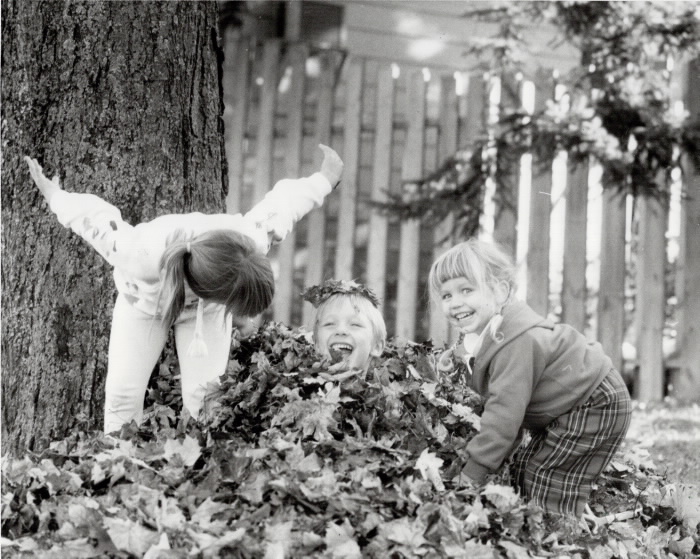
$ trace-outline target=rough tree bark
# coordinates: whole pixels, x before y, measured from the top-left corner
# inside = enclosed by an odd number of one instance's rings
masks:
[[[59,174],[65,189],[97,193],[121,209],[124,219],[134,224],[165,213],[188,211],[223,211],[227,185],[223,143],[222,104],[216,2],[47,1],[7,0],[2,3],[2,133],[2,401],[3,453],[42,448],[77,425],[101,429],[109,329],[115,292],[109,266],[81,240],[59,225],[32,184],[22,155],[37,157],[48,175]]]

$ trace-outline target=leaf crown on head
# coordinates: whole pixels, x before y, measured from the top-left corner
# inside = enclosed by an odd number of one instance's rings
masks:
[[[379,298],[367,287],[352,280],[327,280],[321,284],[313,286],[306,289],[302,292],[303,299],[309,302],[316,308],[333,295],[358,295],[363,297],[370,301],[376,308],[379,308]]]

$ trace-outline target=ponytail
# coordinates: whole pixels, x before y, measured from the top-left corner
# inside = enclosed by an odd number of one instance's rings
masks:
[[[489,333],[492,339],[498,343],[503,342],[505,338],[503,333],[500,329],[503,319],[502,311],[498,311],[490,320],[487,326]]]
[[[166,241],[166,248],[161,258],[160,266],[161,274],[161,286],[158,298],[157,308],[161,309],[161,300],[163,304],[161,314],[161,319],[164,325],[168,328],[172,326],[184,308],[185,302],[186,261],[190,256],[184,230],[178,230]]]

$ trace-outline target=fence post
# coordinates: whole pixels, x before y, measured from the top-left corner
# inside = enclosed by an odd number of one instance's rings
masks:
[[[302,2],[294,0],[286,0],[284,8],[285,28],[285,39],[288,41],[299,41],[302,35],[303,23],[302,24],[303,14],[303,6]]]
[[[527,303],[537,312],[546,318],[549,308],[550,221],[552,209],[552,159],[545,162],[538,162],[533,159],[530,199],[530,225],[528,233],[528,252],[526,261],[527,273]],[[547,101],[554,99],[554,82],[552,70],[540,70],[536,73],[535,94],[535,113],[539,113],[545,109]]]
[[[469,75],[466,99],[463,99],[465,105],[467,114],[459,135],[459,145],[464,148],[473,151],[477,140],[482,139],[485,135],[488,117],[487,90],[487,85],[485,79],[484,74],[480,72],[476,72]]]
[[[438,144],[438,159],[439,165],[457,152],[459,116],[455,77],[442,77],[441,84],[440,122]],[[449,341],[449,324],[441,311],[435,307],[434,299],[429,295],[428,305],[431,309],[430,315],[429,336],[437,346],[445,344]],[[448,216],[434,227],[432,240],[434,245],[432,255],[434,260],[452,245],[452,232],[454,221],[452,214]]]
[[[395,83],[390,65],[381,65],[378,70],[378,76],[376,97],[375,136],[373,163],[372,200],[376,202],[384,202],[387,198],[386,193],[390,188],[391,167],[393,134],[394,93]],[[376,208],[370,208],[367,266],[367,285],[377,296],[383,310],[386,290],[386,264],[388,232],[388,218]]]
[[[639,207],[639,226],[637,252],[637,293],[636,297],[637,355],[639,370],[637,397],[642,401],[657,401],[662,399],[664,394],[664,364],[662,347],[665,301],[665,276],[666,250],[665,237],[667,226],[667,201],[663,198],[640,197],[638,201]]]
[[[678,282],[679,291],[678,296],[679,320],[677,347],[679,358],[679,370],[675,376],[673,384],[673,395],[684,401],[700,401],[700,324],[697,319],[700,315],[700,244],[698,237],[700,226],[700,174],[686,156],[684,163],[684,197],[682,201],[680,266]],[[700,57],[689,63],[687,71],[686,107],[690,114],[691,123],[700,121]]]
[[[596,337],[618,371],[622,371],[624,366],[622,352],[625,330],[625,282],[627,266],[626,261],[626,195],[609,186],[603,185],[603,207],[600,255],[600,275],[597,312],[598,316]]]
[[[330,51],[319,54],[321,70],[318,86],[318,98],[316,112],[315,146],[322,142],[325,146],[330,144],[334,98],[335,72],[335,67]],[[308,216],[306,269],[305,278],[305,287],[319,284],[322,280],[325,260],[326,218],[325,213],[326,203],[320,208],[313,210]],[[303,305],[303,324],[310,328],[314,310],[309,303]]]
[[[249,39],[237,39],[233,36],[234,28],[228,27],[225,35],[224,56],[223,89],[225,97],[228,102],[224,112],[225,126],[225,149],[228,168],[228,191],[226,201],[227,213],[234,214],[241,212],[241,195],[243,186],[244,156],[248,102],[249,72],[250,63],[249,58]]]
[[[514,158],[512,153],[507,153],[502,147],[497,154],[497,168],[496,172],[497,180],[496,209],[494,225],[494,239],[503,245],[506,250],[515,258],[517,249],[517,214],[520,172],[520,157]],[[501,97],[499,110],[501,119],[510,112],[521,108],[521,92],[522,80],[516,78],[510,74],[501,74]]]
[[[256,152],[256,166],[254,190],[252,204],[256,204],[262,200],[272,184],[273,168],[274,136],[274,123],[276,112],[276,104],[279,73],[280,40],[272,39],[265,42],[263,53],[263,80],[259,113]]]
[[[308,51],[305,44],[292,44],[288,51],[288,62],[292,70],[290,88],[286,94],[287,108],[286,106],[287,119],[285,145],[285,177],[293,178],[301,176],[304,103],[305,99],[305,67]],[[274,314],[275,320],[287,324],[291,324],[292,308],[295,298],[293,291],[294,287],[294,262],[296,239],[296,228],[293,228],[286,238],[277,248],[277,252],[280,272],[276,287],[276,292],[274,300]]]
[[[417,276],[419,268],[418,264],[420,248],[420,220],[410,219],[402,222],[400,228],[400,248],[396,311],[396,336],[411,340],[415,337],[418,280]],[[406,113],[408,121],[408,130],[402,165],[402,179],[408,181],[420,179],[423,173],[425,112],[425,82],[421,71],[415,70],[408,77],[408,105]]]
[[[353,270],[355,247],[355,235],[357,194],[359,187],[358,181],[361,132],[364,64],[362,59],[356,58],[350,60],[346,86],[346,97],[344,127],[344,140],[343,157],[344,161],[343,184],[340,190],[340,201],[335,268],[335,279],[353,280]]]
[[[587,161],[581,163],[567,174],[563,267],[562,296],[562,321],[583,332],[586,325],[586,270],[588,179],[589,165]]]

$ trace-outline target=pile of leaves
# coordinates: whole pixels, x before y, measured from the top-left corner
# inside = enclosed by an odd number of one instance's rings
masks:
[[[570,519],[551,516],[521,500],[505,482],[505,472],[482,488],[474,488],[460,476],[464,446],[479,428],[480,398],[435,375],[437,351],[428,344],[395,344],[366,372],[338,370],[318,355],[303,333],[271,322],[249,339],[235,342],[228,371],[211,391],[198,421],[181,409],[176,365],[167,361],[151,387],[144,423],[124,427],[119,437],[77,432],[38,454],[4,459],[2,487],[2,550],[8,557],[71,558],[106,557],[203,557],[278,558],[291,557],[358,558],[447,557],[451,558],[508,557],[690,557],[700,552],[696,498],[664,483],[643,451],[631,449],[612,464],[596,489],[591,505],[599,516],[610,515],[606,524],[590,531]]]

